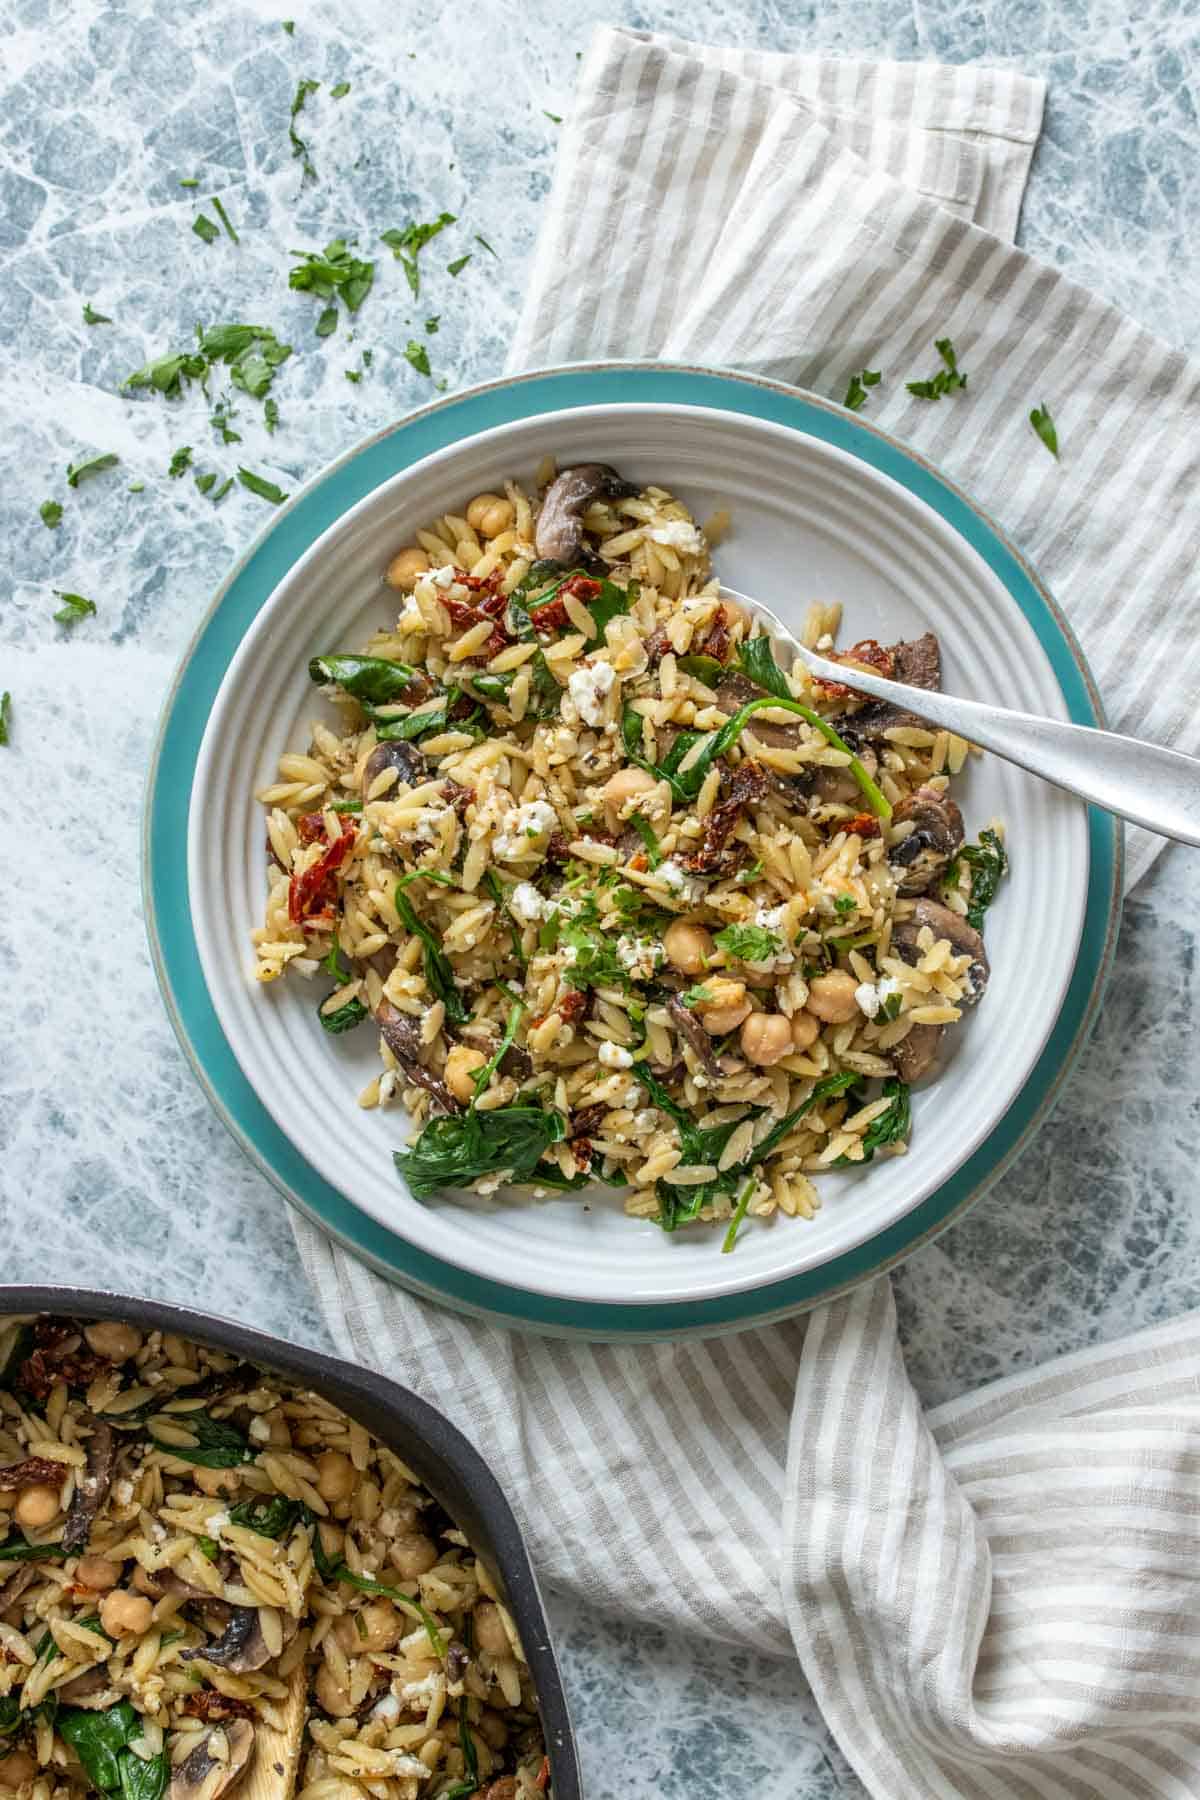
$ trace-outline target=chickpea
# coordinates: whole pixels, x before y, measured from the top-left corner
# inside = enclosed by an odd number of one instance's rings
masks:
[[[657,785],[654,777],[644,770],[632,767],[619,770],[608,780],[602,791],[605,810],[613,824],[619,822],[626,807],[639,797],[649,794]]]
[[[389,563],[385,578],[388,584],[395,589],[406,592],[412,591],[419,576],[431,568],[430,560],[424,550],[414,544],[402,548]]]
[[[495,1602],[483,1599],[475,1608],[473,1615],[475,1642],[477,1647],[494,1656],[511,1654],[511,1647],[499,1608]]]
[[[382,1599],[368,1602],[356,1613],[343,1615],[334,1626],[334,1638],[349,1657],[358,1654],[388,1652],[398,1642],[403,1630],[399,1614],[389,1601]]]
[[[13,1749],[0,1760],[0,1788],[6,1788],[14,1791],[26,1783],[35,1779],[38,1773],[38,1764],[25,1750]]]
[[[466,518],[471,528],[487,539],[495,538],[510,527],[514,518],[514,508],[510,501],[493,493],[482,493],[474,498],[467,507]]]
[[[20,1492],[14,1511],[15,1520],[24,1527],[39,1528],[48,1525],[60,1512],[59,1489],[46,1485],[38,1484],[23,1488]]]
[[[710,998],[696,1002],[695,1008],[707,1032],[713,1036],[721,1036],[737,1028],[752,1011],[752,1004],[747,997],[745,984],[725,977],[706,977],[703,986]]]
[[[792,1045],[798,1051],[805,1051],[814,1043],[820,1032],[820,1021],[809,1012],[802,1012],[793,1016],[791,1023]]]
[[[106,1634],[114,1639],[124,1635],[141,1635],[147,1631],[151,1623],[153,1610],[149,1598],[119,1589],[104,1595],[99,1605],[100,1622]]]
[[[76,1566],[75,1580],[93,1592],[106,1592],[116,1586],[121,1577],[122,1570],[121,1565],[100,1556],[89,1555],[81,1558]]]
[[[458,1100],[469,1103],[475,1092],[471,1073],[483,1067],[487,1059],[481,1052],[467,1045],[454,1044],[448,1053],[443,1073],[446,1085]]]
[[[668,959],[673,966],[682,972],[691,975],[702,974],[715,952],[715,947],[710,933],[702,926],[682,920],[674,920],[664,933],[663,944]]]
[[[323,1499],[331,1503],[347,1500],[351,1497],[357,1478],[353,1464],[348,1456],[339,1451],[325,1451],[317,1460],[316,1466],[318,1472],[317,1489]]]
[[[835,970],[829,973],[815,977],[811,984],[806,1009],[825,1023],[844,1023],[853,1018],[858,1010],[855,995],[858,984],[854,976],[845,971]]]
[[[131,1325],[116,1321],[101,1321],[86,1327],[84,1336],[91,1350],[97,1355],[117,1363],[122,1363],[132,1358],[142,1348],[143,1334]]]
[[[793,1048],[791,1022],[783,1015],[754,1012],[743,1022],[740,1039],[742,1051],[749,1061],[759,1066],[770,1067]]]
[[[428,1572],[438,1562],[438,1551],[432,1540],[423,1533],[413,1532],[394,1540],[389,1550],[390,1560],[403,1580],[413,1580]]]
[[[492,1750],[499,1751],[504,1749],[508,1741],[508,1727],[500,1714],[489,1708],[484,1707],[478,1725],[479,1734]]]
[[[323,1663],[315,1678],[315,1692],[317,1701],[323,1712],[333,1717],[350,1717],[356,1708],[349,1689],[341,1686],[327,1663]]]

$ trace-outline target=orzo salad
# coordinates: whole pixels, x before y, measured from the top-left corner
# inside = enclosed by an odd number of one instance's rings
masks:
[[[0,1792],[31,1800],[69,1800],[87,1792],[138,1800],[220,1800],[253,1775],[264,1792],[290,1717],[299,1746],[295,1791],[306,1800],[547,1800],[550,1771],[528,1670],[512,1620],[468,1542],[399,1456],[317,1393],[174,1335],[121,1323],[42,1318],[0,1321]]]
[[[268,896],[264,926],[255,932],[258,979],[299,975],[322,985],[316,1017],[330,1035],[364,1025],[377,1035],[382,1069],[358,1097],[361,1108],[403,1106],[417,1130],[394,1160],[413,1195],[525,1185],[541,1195],[600,1183],[623,1189],[626,1212],[672,1230],[689,1222],[727,1222],[727,1248],[745,1216],[814,1215],[819,1174],[906,1152],[911,1124],[909,1093],[989,979],[980,925],[1007,861],[997,824],[969,844],[951,788],[970,746],[891,706],[815,680],[719,590],[709,553],[729,521],[719,516],[703,528],[664,487],[633,485],[604,464],[542,469],[529,492],[512,480],[433,521],[395,554],[385,578],[404,602],[361,650],[334,646],[311,660],[309,676],[335,708],[259,796],[267,810]],[[837,652],[840,606],[810,604],[804,642],[913,686],[938,687],[941,651],[933,634],[889,645],[866,639]]]

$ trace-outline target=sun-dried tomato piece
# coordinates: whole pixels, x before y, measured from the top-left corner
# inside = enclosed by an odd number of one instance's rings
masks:
[[[866,639],[858,642],[847,649],[830,655],[830,660],[845,664],[857,663],[873,670],[886,679],[894,678],[895,660],[894,649],[880,644],[876,639]],[[853,690],[845,684],[815,680],[813,686],[829,697],[849,697]]]
[[[0,1491],[12,1492],[31,1485],[61,1485],[67,1473],[67,1466],[47,1458],[34,1456],[20,1462],[0,1467]]]
[[[602,589],[602,582],[582,574],[572,576],[559,591],[562,596],[570,595],[578,599],[584,604],[598,596]]]
[[[184,1714],[209,1722],[219,1722],[234,1718],[254,1719],[255,1715],[253,1707],[246,1702],[221,1693],[211,1688],[187,1694],[182,1704]]]
[[[62,1382],[78,1387],[86,1386],[112,1367],[108,1359],[80,1349],[82,1331],[69,1325],[60,1325],[41,1319],[34,1326],[34,1350],[22,1364],[18,1373],[18,1385],[38,1400],[46,1400],[55,1384]]]
[[[710,657],[723,664],[728,660],[731,641],[727,612],[724,607],[719,607],[714,617],[713,622],[705,638],[698,648],[699,653]]]
[[[683,866],[691,873],[707,875],[731,873],[744,858],[744,846],[727,844],[748,802],[763,798],[770,786],[770,778],[761,765],[752,758],[745,758],[728,778],[727,798],[712,810],[705,819],[703,835],[698,849],[682,857]]]
[[[567,618],[564,601],[560,592],[544,604],[530,608],[530,618],[537,631],[544,632],[559,631],[566,625]]]
[[[296,822],[300,843],[306,846],[319,841],[325,841],[327,837],[324,815],[320,812],[301,815]]]
[[[573,1023],[580,1017],[588,1003],[588,995],[584,989],[573,989],[558,1002],[554,1010],[557,1010],[564,1023]]]
[[[356,826],[344,819],[341,834],[309,868],[292,875],[289,887],[289,918],[293,924],[299,924],[329,910],[336,898],[336,873],[350,854],[357,837]]]
[[[848,833],[854,833],[865,839],[874,838],[880,836],[880,821],[875,815],[868,813],[859,813],[847,822],[846,829]]]

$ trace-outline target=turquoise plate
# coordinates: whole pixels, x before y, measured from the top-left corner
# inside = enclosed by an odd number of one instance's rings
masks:
[[[240,1070],[209,1000],[191,927],[187,875],[187,804],[201,738],[218,688],[245,632],[279,581],[322,532],[379,484],[431,453],[489,428],[564,409],[618,402],[719,408],[773,422],[835,446],[883,472],[932,507],[990,566],[1034,629],[1054,670],[1072,719],[1091,726],[1102,722],[1099,698],[1079,647],[1055,602],[1017,551],[960,490],[910,450],[851,413],[822,399],[764,380],[682,366],[576,365],[485,385],[425,407],[351,451],[296,493],[242,558],[218,592],[168,693],[150,769],[144,821],[143,885],[152,954],[170,1017],[203,1087],[238,1143],[295,1207],[380,1273],[446,1305],[538,1331],[596,1337],[653,1337],[740,1329],[801,1311],[893,1265],[946,1227],[998,1179],[1045,1120],[1096,1015],[1118,934],[1122,853],[1119,824],[1098,810],[1089,813],[1091,880],[1079,956],[1061,1013],[1031,1078],[994,1132],[948,1182],[887,1231],[817,1268],[753,1290],[694,1303],[648,1307],[566,1302],[484,1280],[432,1257],[386,1231],[317,1175],[273,1122]]]

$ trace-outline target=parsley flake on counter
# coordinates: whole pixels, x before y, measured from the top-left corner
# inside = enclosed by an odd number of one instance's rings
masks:
[[[346,369],[343,374],[347,380],[355,384],[361,383],[362,378],[361,370]]]
[[[281,27],[286,34],[293,37],[295,29],[295,21],[290,19],[281,21]]]
[[[968,377],[958,370],[955,350],[950,338],[941,338],[934,343],[944,365],[931,379],[906,383],[907,391],[917,397],[934,401],[949,393],[966,387]]]
[[[339,293],[350,313],[356,312],[371,289],[374,277],[374,262],[353,257],[345,239],[337,238],[328,243],[323,252],[292,251],[305,260],[289,272],[289,287],[294,290],[311,292],[331,303]],[[317,335],[326,336],[336,328],[336,306],[326,306],[318,320]],[[329,316],[331,310],[335,314],[331,323]]]
[[[447,265],[448,273],[455,279],[473,259],[472,254],[468,253]]]
[[[61,503],[51,499],[43,502],[39,509],[40,516],[44,525],[49,529],[56,529],[61,521],[63,514]]]
[[[178,448],[172,455],[168,471],[169,477],[174,478],[180,478],[191,464],[193,454],[192,447],[189,445]]]
[[[96,311],[89,302],[84,302],[82,315],[85,323],[89,325],[94,325],[114,322],[111,318]]]
[[[224,362],[229,368],[231,381],[254,399],[264,399],[270,387],[276,368],[292,355],[292,346],[280,343],[270,328],[247,323],[211,327],[200,333],[200,350],[210,363]]]
[[[351,90],[351,84],[343,80],[330,89],[330,97],[336,100],[345,97]]]
[[[427,334],[433,335],[437,333],[440,323],[440,315],[434,315],[427,318],[424,323],[424,328]]]
[[[850,378],[843,404],[849,410],[860,411],[868,397],[868,390],[880,383],[882,371],[865,369],[859,373],[853,374]]]
[[[222,444],[238,443],[242,441],[241,435],[231,429],[229,422],[234,415],[235,409],[222,399],[218,401],[210,418],[211,426],[220,432]],[[264,405],[264,413],[269,415],[270,409],[276,404],[269,398]],[[268,429],[272,429],[268,417]]]
[[[237,479],[247,490],[277,506],[289,497],[276,484],[239,465],[237,472]]]
[[[220,502],[230,490],[234,484],[234,479],[230,476],[211,496],[211,501],[214,505]]]
[[[415,340],[410,339],[405,347],[404,354],[407,360],[416,371],[426,376],[431,376],[431,368],[427,351],[425,346]]]
[[[9,722],[11,710],[11,693],[5,690],[0,696],[0,745],[5,746],[9,745]]]
[[[310,78],[302,78],[298,83],[290,108],[289,139],[292,149],[292,157],[301,159],[303,178],[316,179],[316,170],[311,160],[306,142],[298,134],[295,124],[296,118],[304,108],[308,97],[320,90],[320,82]]]
[[[268,432],[273,435],[279,423],[279,406],[273,397],[268,397],[264,403],[264,423]],[[236,441],[241,441],[239,437]]]
[[[53,590],[54,596],[64,603],[53,615],[55,621],[69,627],[96,613],[97,609],[94,602],[80,595],[60,590]]]
[[[544,117],[557,125],[560,125],[564,122],[562,116],[554,114],[542,108]]]
[[[217,240],[220,234],[219,229],[207,216],[201,213],[194,220],[192,226],[193,233],[209,244]]]
[[[478,244],[490,254],[498,259],[498,254],[490,243],[479,234],[474,234],[474,239]]]
[[[418,258],[421,248],[448,225],[456,222],[456,216],[444,211],[434,220],[426,222],[411,221],[402,229],[392,228],[381,234],[381,240],[391,248],[395,258],[401,262],[414,299],[419,296],[420,284]]]
[[[1051,454],[1057,458],[1059,454],[1059,448],[1056,427],[1048,408],[1042,403],[1039,407],[1035,407],[1029,414],[1030,423],[1036,433]]]
[[[210,201],[226,233],[236,245],[240,242],[238,235],[220,198],[216,196],[211,196]]]
[[[197,178],[180,178],[178,184],[181,188],[188,189],[194,189],[199,186],[199,182]]]
[[[217,480],[217,475],[214,471],[201,474],[197,473],[194,478],[196,488],[204,495],[209,494]]]
[[[137,481],[130,484],[127,491],[132,494],[139,494],[145,491],[145,482]]]
[[[77,464],[68,465],[66,476],[68,485],[73,488],[78,487],[80,480],[97,474],[119,464],[119,457],[114,453],[105,453]]]

